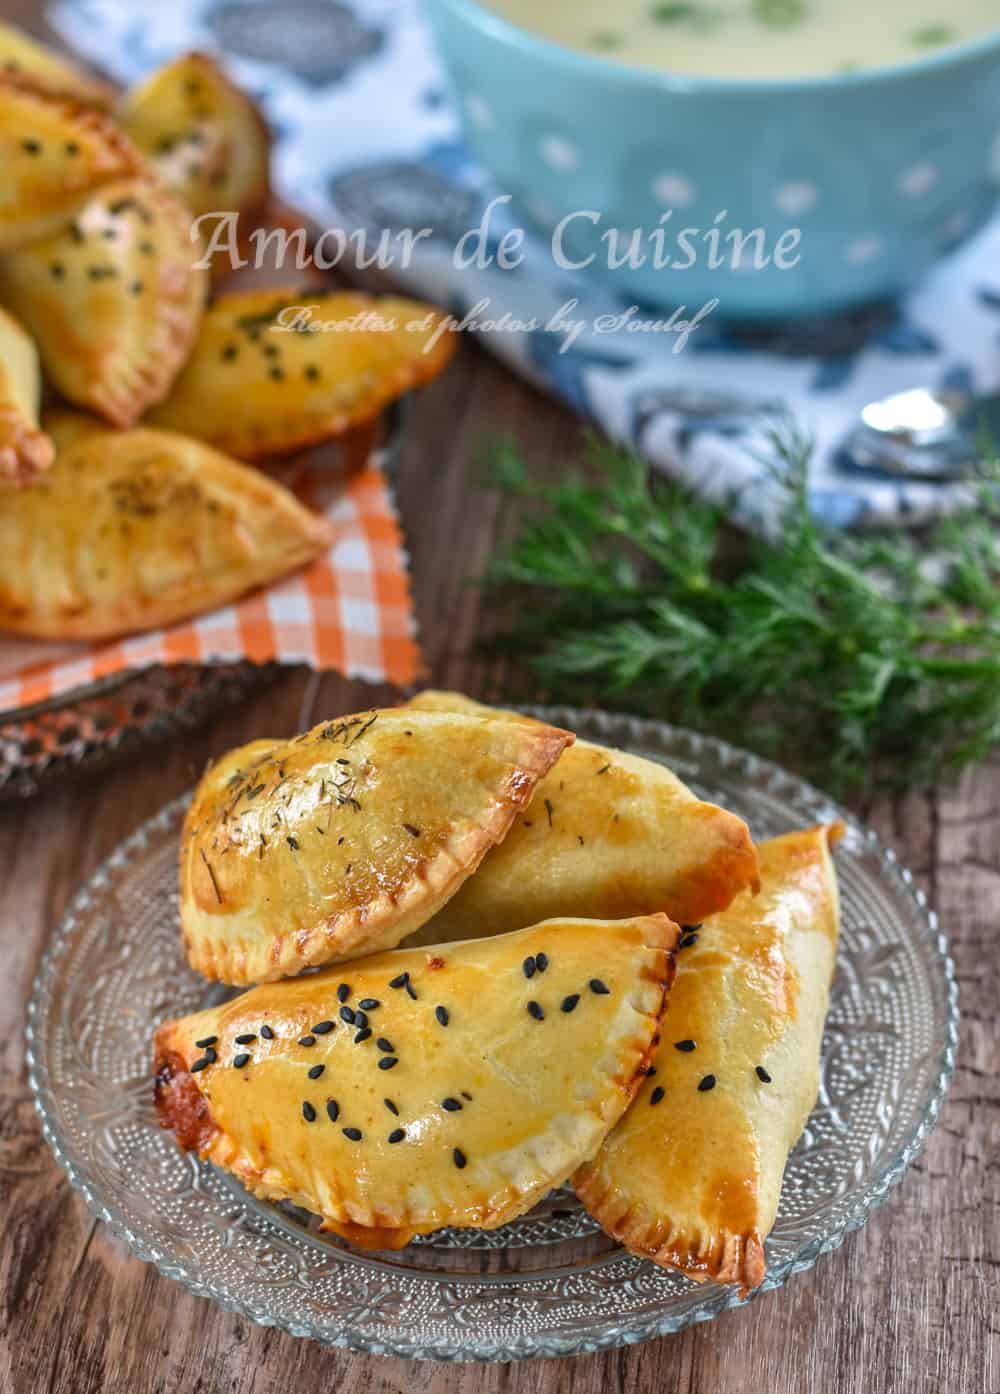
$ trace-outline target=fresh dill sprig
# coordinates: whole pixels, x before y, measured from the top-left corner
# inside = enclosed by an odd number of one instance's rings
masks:
[[[502,441],[491,452],[493,484],[527,501],[527,516],[514,540],[490,563],[482,582],[501,598],[513,599],[488,647],[524,663],[549,700],[609,705],[686,724],[794,763],[841,792],[879,782],[903,787],[931,783],[984,758],[1000,740],[1000,512],[997,461],[984,468],[973,508],[940,523],[922,543],[905,533],[869,540],[830,532],[811,515],[808,500],[809,442],[787,430],[772,434],[769,458],[782,503],[770,537],[745,540],[736,556],[723,512],[658,474],[631,452],[594,442],[588,447],[587,470],[552,483],[536,483],[514,445]]]

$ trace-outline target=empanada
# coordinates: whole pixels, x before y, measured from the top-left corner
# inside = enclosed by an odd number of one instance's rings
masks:
[[[0,73],[0,251],[10,250],[56,233],[70,221],[81,204],[100,187],[138,171],[142,156],[106,114],[78,102],[46,93],[25,77]]]
[[[557,919],[508,936],[425,951],[396,949],[289,982],[262,986],[212,1009],[163,1025],[156,1034],[155,1101],[162,1125],[176,1131],[179,1142],[233,1174],[259,1197],[291,1201],[323,1217],[323,1227],[367,1247],[401,1247],[413,1237],[446,1226],[494,1228],[523,1213],[594,1154],[641,1082],[655,1044],[672,969],[676,929],[663,915],[612,922]]]
[[[82,428],[78,439],[60,450],[53,466],[31,486],[5,493],[0,511],[0,628],[32,636],[55,639],[102,639],[172,623],[230,602],[257,586],[274,580],[317,556],[330,543],[329,527],[273,480],[199,443],[172,433],[144,429],[122,432]]]
[[[151,415],[156,423],[194,435],[244,460],[286,453],[340,435],[373,419],[391,400],[437,376],[452,355],[454,334],[440,331],[444,314],[416,301],[344,291],[248,290],[220,296],[206,312],[194,351],[169,396]]]
[[[260,742],[232,752],[204,775],[187,814],[180,848],[180,912],[186,950],[193,967],[210,977],[238,985],[266,981],[394,945],[433,915],[478,865],[489,848],[502,839],[540,780],[573,738],[569,733],[538,724],[531,727],[479,716],[389,709],[333,719],[294,739]]]
[[[765,1277],[764,1242],[776,1215],[785,1164],[817,1097],[819,1056],[838,936],[838,892],[830,848],[843,831],[836,823],[776,838],[760,846],[762,892],[755,898],[743,893],[725,912],[704,922],[693,944],[682,938],[676,979],[653,1074],[595,1159],[574,1178],[576,1191],[590,1213],[632,1252],[693,1277],[753,1288]]]
[[[214,60],[197,51],[175,58],[126,94],[117,112],[121,125],[195,217],[214,211],[233,211],[256,222],[265,211],[269,198],[269,131],[259,111],[247,95],[231,82]]]
[[[37,351],[31,338],[11,316],[0,309],[0,484],[24,484],[49,467],[54,457],[53,443],[39,427],[38,412],[41,386]]]
[[[190,240],[190,216],[176,197],[148,175],[110,184],[89,200],[66,227],[54,235],[0,258],[0,299],[18,314],[37,340],[45,371],[65,398],[99,413],[116,426],[128,427],[167,392],[196,338],[207,288],[207,273],[195,267],[202,249]]]
[[[36,87],[50,94],[72,99],[89,106],[108,108],[114,100],[114,90],[112,86],[82,71],[13,26],[0,23],[0,71],[7,74],[26,76]]]
[[[717,806],[701,801],[662,764],[579,740],[560,758],[502,844],[424,930],[416,942],[433,943],[474,933],[491,934],[516,929],[557,913],[613,917],[662,911],[682,924],[692,924],[725,907],[740,890],[757,882],[757,856],[745,822]],[[426,691],[407,704],[414,710],[494,711],[458,694]],[[523,722],[527,719],[510,713],[493,712],[504,719]]]

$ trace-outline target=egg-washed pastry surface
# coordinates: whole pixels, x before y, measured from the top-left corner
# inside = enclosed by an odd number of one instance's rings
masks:
[[[439,331],[445,314],[419,301],[342,291],[317,294],[315,288],[235,291],[221,296],[207,309],[193,352],[166,400],[151,413],[154,422],[197,436],[244,460],[286,453],[332,438],[371,421],[396,397],[431,380],[444,368],[454,350],[454,334]]]
[[[226,756],[202,777],[186,819],[181,842],[180,911],[185,947],[192,966],[212,978],[239,985],[270,980],[396,944],[436,912],[504,836],[542,778],[572,739],[572,734],[539,724],[531,727],[477,715],[387,709],[333,719],[292,740],[257,741]]]
[[[49,470],[30,486],[5,492],[0,513],[0,629],[48,639],[102,639],[172,623],[229,602],[315,558],[329,543],[329,526],[300,505],[293,495],[268,477],[197,442],[172,433],[139,428],[128,432],[93,430],[85,417],[74,440],[70,417],[60,413],[66,444]]]
[[[836,823],[790,834],[760,845],[761,891],[756,898],[743,892],[726,911],[705,921],[695,936],[682,936],[676,978],[653,1073],[596,1157],[573,1180],[578,1196],[604,1229],[634,1253],[697,1279],[712,1279],[750,1289],[760,1284],[765,1274],[764,1241],[775,1220],[786,1160],[805,1124],[817,1096],[821,1042],[838,936],[838,893],[830,846],[843,831]]]
[[[123,129],[148,158],[166,184],[174,190],[195,217],[218,210],[250,215],[262,215],[269,199],[269,133],[256,104],[228,79],[216,62],[203,53],[184,54],[160,68],[139,85],[127,92],[116,112]]]
[[[75,101],[45,93],[25,77],[0,73],[0,252],[16,248],[53,234],[65,226],[88,196],[107,183],[139,171],[142,156],[106,114]]]
[[[726,906],[740,890],[757,882],[757,857],[748,829],[741,819],[717,806],[700,801],[668,768],[655,762],[579,740],[559,759],[503,842],[484,861],[478,872],[421,932],[419,942],[429,943],[467,935],[469,925],[482,934],[506,932],[557,913],[613,917],[662,911],[682,924],[693,924]],[[407,704],[417,710],[493,711],[457,693],[426,691]],[[514,713],[493,712],[502,719],[523,723],[528,719]]]
[[[523,1213],[596,1151],[641,1082],[656,1038],[672,968],[676,928],[662,915],[614,922],[556,919],[509,936],[442,947],[438,952],[396,949],[292,981],[261,986],[223,1005],[161,1026],[155,1039],[156,1103],[162,1124],[174,1130],[182,1147],[197,1150],[265,1199],[287,1199],[323,1217],[323,1226],[367,1248],[401,1247],[413,1237],[448,1225],[493,1228]]]
[[[37,349],[33,341],[20,324],[4,311],[0,309],[0,486],[24,484],[49,467],[54,457],[53,443],[39,427],[38,414],[41,386]]]
[[[196,266],[202,250],[190,238],[190,215],[177,198],[149,175],[142,175],[111,183],[92,196],[58,232],[0,258],[0,297],[22,320],[36,338],[46,372],[63,395],[123,428],[131,425],[169,389],[196,339],[207,288],[207,273]]]
[[[114,90],[110,85],[84,72],[16,28],[6,24],[0,24],[0,73],[26,77],[36,87],[52,95],[73,99],[83,104],[103,108],[109,107],[114,99]]]

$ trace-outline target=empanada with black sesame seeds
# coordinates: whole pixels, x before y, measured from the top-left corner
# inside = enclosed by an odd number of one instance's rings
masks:
[[[81,428],[79,438],[60,449],[52,467],[30,486],[5,492],[0,513],[0,630],[56,640],[97,640],[171,624],[235,600],[253,588],[275,580],[316,557],[330,542],[329,526],[302,506],[287,490],[261,473],[177,434],[145,429],[120,432]]]
[[[296,738],[235,750],[206,773],[196,791],[183,829],[180,859],[180,915],[186,951],[193,967],[210,977],[238,985],[266,981],[394,945],[426,921],[473,872],[488,849],[501,840],[543,776],[573,738],[569,733],[539,724],[531,728],[489,718],[450,713],[416,713],[392,709],[333,719]]]
[[[41,385],[37,351],[32,339],[11,316],[0,309],[0,485],[23,485],[49,467],[54,457],[53,442],[39,426],[38,413]]]
[[[71,99],[86,105],[106,109],[113,104],[115,93],[111,85],[81,70],[13,26],[0,23],[0,73],[26,77],[33,85],[49,94]]]
[[[150,404],[165,396],[195,341],[207,289],[207,273],[196,266],[202,249],[190,239],[190,216],[175,196],[150,176],[141,176],[111,184],[93,196],[62,231],[0,258],[0,299],[18,314],[36,338],[46,374],[65,397],[123,428],[134,424]]]
[[[216,62],[205,54],[194,52],[175,58],[125,94],[116,114],[123,128],[152,163],[162,180],[175,191],[194,217],[217,211],[236,212],[244,232],[264,215],[270,198],[269,171],[270,138],[266,124],[253,101],[231,82]]]
[[[692,944],[681,940],[674,988],[653,1074],[597,1155],[573,1180],[579,1197],[605,1230],[636,1254],[700,1280],[709,1279],[750,1289],[759,1285],[765,1274],[764,1241],[774,1223],[788,1154],[801,1133],[817,1096],[819,1056],[838,936],[838,891],[830,846],[842,835],[842,824],[831,824],[783,836],[760,845],[762,889],[756,898],[742,893],[725,912],[705,921]]]
[[[310,287],[302,291],[265,289],[232,292],[219,297],[206,312],[193,353],[166,400],[151,414],[155,422],[197,436],[242,459],[285,454],[339,435],[372,420],[396,397],[431,380],[444,368],[453,351],[454,334],[441,331],[444,314],[418,301],[345,291],[321,293]]]
[[[516,821],[502,845],[485,858],[478,872],[421,932],[419,942],[438,942],[470,933],[489,934],[510,931],[558,913],[612,917],[661,911],[683,924],[693,924],[728,905],[736,894],[757,881],[757,854],[745,822],[722,808],[699,800],[665,765],[578,739],[539,785],[532,801]],[[455,693],[426,691],[407,704],[410,710],[454,710],[488,713],[494,710]],[[508,720],[526,721],[516,714],[494,712]]]
[[[508,936],[443,947],[437,952],[396,949],[292,981],[261,986],[220,1006],[161,1026],[155,1037],[155,1100],[161,1123],[175,1132],[180,1144],[227,1170],[261,1198],[290,1201],[322,1217],[323,1227],[367,1248],[395,1248],[444,1226],[494,1228],[524,1212],[595,1153],[641,1083],[655,1044],[671,976],[677,928],[663,915],[612,922],[557,919]]]
[[[55,234],[68,223],[80,206],[96,190],[141,168],[141,155],[106,114],[75,101],[46,93],[25,77],[0,73],[0,251],[6,251]]]

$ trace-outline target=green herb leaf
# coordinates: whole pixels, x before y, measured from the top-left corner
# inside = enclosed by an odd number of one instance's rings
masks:
[[[957,36],[955,30],[950,26],[943,24],[931,24],[914,31],[911,35],[911,43],[918,47],[933,47],[943,45],[956,40]]]
[[[772,28],[790,28],[802,22],[806,18],[807,6],[804,0],[752,0],[752,14],[757,21]]]

